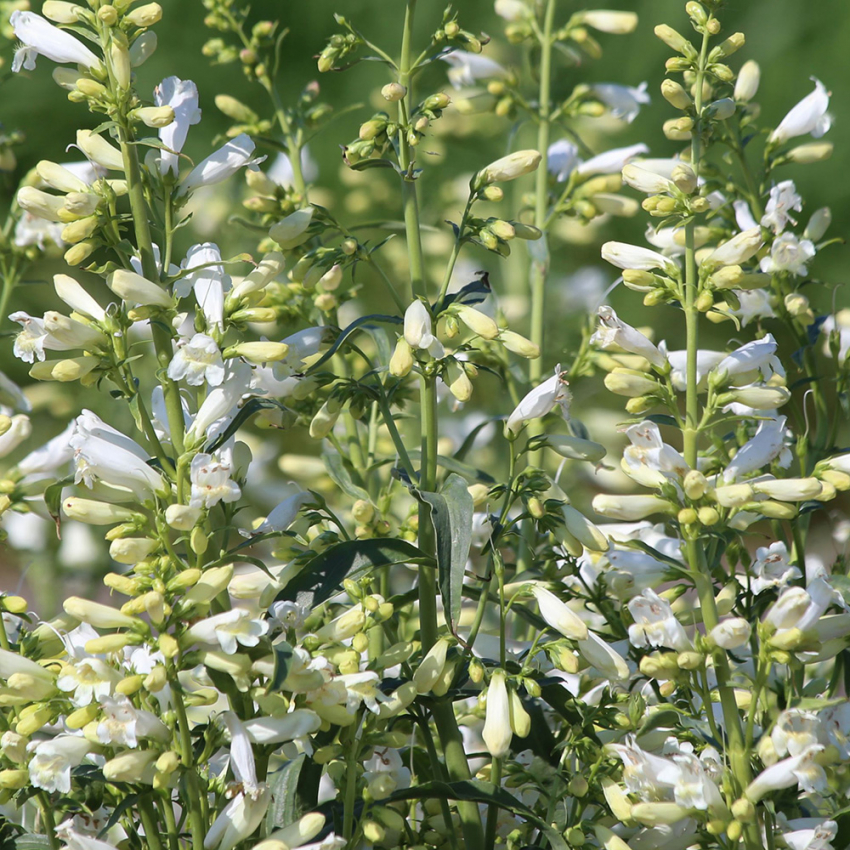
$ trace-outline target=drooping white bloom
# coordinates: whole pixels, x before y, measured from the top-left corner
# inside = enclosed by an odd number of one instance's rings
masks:
[[[79,832],[75,827],[74,820],[69,819],[56,827],[56,834],[62,841],[64,845],[63,850],[117,850],[114,844],[94,838],[90,835]]]
[[[209,335],[198,333],[178,348],[167,369],[168,378],[175,381],[184,380],[191,386],[201,386],[205,382],[214,387],[224,382],[225,370],[221,352],[215,341]]]
[[[775,317],[775,312],[772,305],[770,293],[766,289],[738,290],[736,294],[740,303],[740,307],[734,308],[727,304],[723,311],[738,318],[743,328],[751,322],[757,319]]]
[[[508,418],[506,425],[507,430],[513,434],[518,433],[522,425],[527,421],[545,416],[559,405],[565,421],[569,419],[569,406],[572,398],[559,364],[555,369],[554,375],[529,392],[520,402]]]
[[[13,72],[19,72],[22,67],[28,70],[34,70],[36,66],[36,56],[41,55],[59,64],[73,63],[90,69],[99,67],[101,63],[97,56],[82,43],[69,33],[55,26],[37,14],[27,11],[14,11],[9,19],[15,35],[25,45],[16,51],[12,67]]]
[[[23,210],[15,226],[14,237],[14,244],[19,247],[26,247],[34,245],[43,251],[47,249],[51,243],[61,248],[65,244],[61,237],[64,226],[60,223],[51,222],[37,216],[30,212]]]
[[[72,310],[95,321],[103,321],[106,317],[105,311],[89,293],[72,277],[62,274],[56,274],[54,278],[54,287],[57,294]]]
[[[735,213],[736,224],[741,231],[751,230],[758,227],[759,223],[755,219],[747,201],[739,199],[732,202]]]
[[[622,269],[632,269],[650,271],[658,269],[670,274],[676,274],[677,266],[672,260],[665,256],[649,249],[624,243],[611,241],[603,244],[601,254],[602,258],[616,267]]]
[[[497,669],[492,674],[487,693],[484,728],[482,734],[485,745],[489,753],[495,758],[499,758],[505,755],[509,749],[513,733],[510,720],[510,703],[504,671]]]
[[[821,745],[815,744],[808,747],[799,755],[786,758],[765,769],[752,781],[745,791],[745,795],[749,800],[756,802],[769,792],[798,785],[802,791],[813,793],[826,790],[828,786],[825,770],[815,760],[818,754],[825,748]]]
[[[735,351],[726,356],[718,365],[711,370],[711,377],[718,385],[730,381],[734,384],[742,382],[733,380],[748,375],[758,372],[766,382],[774,374],[784,375],[784,370],[776,354],[777,344],[772,334],[767,334],[764,338],[746,343]]]
[[[221,501],[228,503],[238,500],[241,496],[241,489],[237,483],[231,479],[232,468],[230,463],[206,453],[199,453],[193,458],[190,471],[191,487],[190,507],[213,507]]]
[[[796,191],[795,183],[791,180],[787,180],[779,183],[771,188],[768,201],[765,208],[765,212],[761,219],[761,225],[772,229],[775,234],[781,233],[789,221],[796,226],[797,222],[791,215],[791,211],[802,211],[802,199]]]
[[[549,146],[547,153],[548,171],[555,176],[558,182],[563,182],[567,180],[579,161],[577,145],[567,139],[561,139]]]
[[[535,584],[531,589],[538,604],[541,615],[548,625],[566,637],[575,640],[586,640],[588,635],[588,628],[582,619],[568,606],[552,593],[540,585]]]
[[[191,272],[175,284],[174,292],[179,297],[184,299],[193,288],[197,303],[204,315],[208,327],[223,327],[224,297],[231,286],[231,278],[225,272],[219,247],[213,243],[202,243],[190,248],[181,266],[183,270],[199,269]]]
[[[648,84],[644,81],[637,87],[630,87],[625,85],[610,83],[600,83],[594,84],[592,89],[597,98],[608,108],[613,116],[621,119],[627,123],[631,123],[638,116],[641,106],[650,103],[651,99],[647,91]]]
[[[280,717],[259,717],[245,722],[244,727],[251,741],[258,744],[277,744],[297,739],[316,732],[321,724],[321,719],[315,712],[309,709],[296,709]]]
[[[244,166],[250,166],[260,161],[252,157],[255,145],[248,135],[243,133],[227,143],[221,148],[197,165],[182,182],[180,190],[181,194],[203,186],[210,186],[226,180]]]
[[[73,451],[69,441],[74,429],[73,421],[59,434],[27,455],[16,465],[16,469],[24,476],[52,473],[69,463],[73,457]]]
[[[154,493],[163,491],[166,486],[163,477],[145,462],[150,456],[133,440],[105,423],[91,411],[85,410],[75,421],[75,430],[69,442],[74,451],[76,466],[76,483],[82,482],[90,489],[96,480],[101,480],[113,486],[126,488],[142,501]]]
[[[178,172],[179,162],[178,154],[182,151],[190,126],[198,123],[201,118],[201,111],[198,107],[199,95],[195,83],[189,80],[182,80],[175,76],[166,77],[154,90],[154,99],[157,106],[170,106],[174,112],[174,120],[167,126],[159,129],[158,133],[160,140],[169,150],[162,150],[160,156],[160,171],[163,176],[170,172],[175,176]]]
[[[412,349],[428,350],[432,357],[441,358],[444,354],[443,346],[432,332],[432,326],[431,317],[426,306],[417,299],[412,302],[405,312],[404,319],[404,339]]]
[[[187,433],[187,437],[198,438],[205,434],[210,437],[212,430],[218,430],[219,425],[230,420],[240,400],[245,393],[251,379],[251,368],[242,362],[226,366],[224,380],[207,394]]]
[[[630,146],[612,149],[603,152],[579,164],[576,169],[578,174],[584,177],[588,177],[598,174],[615,174],[621,172],[624,166],[635,157],[648,153],[649,149],[645,143],[638,143]]]
[[[771,253],[762,259],[760,265],[761,271],[767,273],[787,272],[801,277],[807,273],[807,263],[815,256],[816,250],[811,240],[805,239],[800,239],[792,233],[786,232],[779,235],[777,239],[771,244]]]
[[[742,65],[738,75],[734,90],[734,99],[739,102],[747,103],[753,99],[757,93],[760,81],[760,69],[758,64],[753,60],[749,60]]]
[[[789,111],[769,137],[769,141],[778,144],[799,136],[809,134],[816,138],[822,137],[829,129],[831,125],[831,118],[828,112],[830,94],[818,79],[811,77],[815,84],[815,90],[799,102]]]
[[[72,350],[77,347],[62,341],[49,332],[45,325],[44,319],[39,319],[22,311],[18,311],[9,315],[9,319],[21,325],[22,329],[16,336],[13,348],[13,354],[24,362],[32,364],[36,358],[39,362],[45,361],[45,350],[62,351]]]
[[[249,647],[257,646],[261,637],[268,632],[268,621],[253,617],[248,610],[234,608],[204,619],[192,625],[186,633],[186,640],[220,646],[222,651],[229,655],[234,655],[238,650],[238,645]]]
[[[811,712],[796,708],[782,710],[770,733],[770,737],[777,755],[781,757],[786,755],[797,756],[805,752],[807,748],[813,745],[823,743],[824,731],[817,715]]]
[[[647,420],[629,427],[626,432],[631,444],[623,451],[624,470],[635,480],[647,487],[660,487],[671,479],[683,477],[690,469],[682,455],[671,446],[663,442],[658,425]]]
[[[497,62],[482,55],[460,50],[455,50],[439,58],[451,66],[448,75],[449,80],[455,89],[460,89],[465,86],[474,86],[477,81],[481,80],[507,76],[507,71]]]
[[[779,456],[784,447],[786,417],[782,416],[761,421],[755,435],[739,449],[732,460],[727,466],[723,474],[723,482],[731,483],[754,471],[760,469],[774,460]]]
[[[97,724],[96,733],[98,739],[102,744],[123,747],[136,748],[140,739],[153,739],[163,742],[170,740],[169,728],[151,712],[143,709],[136,708],[127,696],[119,695],[115,697],[105,696],[100,699],[103,716]]]
[[[65,666],[57,679],[56,685],[61,690],[70,694],[70,700],[77,708],[86,706],[93,702],[98,702],[111,695],[115,686],[122,678],[120,673],[101,659],[96,657],[87,657]]]
[[[273,366],[275,377],[281,380],[286,378],[305,369],[307,360],[319,353],[323,345],[327,343],[331,337],[328,327],[316,326],[303,329],[281,340],[289,349],[285,358],[281,361],[276,362]]]
[[[690,649],[692,645],[682,625],[675,616],[669,602],[656,594],[653,590],[645,589],[642,594],[633,598],[627,605],[635,621],[629,628],[629,640],[635,647],[665,647],[681,651]]]
[[[586,639],[579,642],[578,648],[581,655],[594,667],[606,677],[613,680],[626,680],[629,676],[629,668],[624,658],[610,646],[607,642],[590,630]]]
[[[502,18],[511,22],[516,22],[524,19],[529,13],[528,7],[523,0],[495,0],[495,12]]]
[[[666,176],[644,167],[639,162],[626,164],[622,170],[623,181],[632,188],[649,195],[672,192],[675,187],[672,181]]]
[[[67,734],[43,741],[33,742],[27,747],[35,753],[28,766],[30,780],[34,786],[49,792],[69,793],[71,789],[71,769],[79,765],[91,749],[91,744],[83,737]]]
[[[705,811],[711,808],[723,806],[723,800],[717,785],[711,777],[702,761],[690,753],[679,753],[672,756],[672,763],[670,767],[662,770],[658,776],[662,783],[668,782],[673,785],[674,801],[679,805],[687,809],[694,809]]]
[[[832,842],[838,832],[838,826],[837,821],[806,818],[789,821],[788,825],[794,827],[792,831],[786,832],[782,835],[782,841],[791,850],[834,850]]]
[[[643,334],[628,324],[619,319],[615,311],[606,304],[598,308],[599,326],[590,339],[590,343],[597,345],[604,350],[616,346],[628,352],[640,355],[650,362],[654,366],[661,368],[667,366],[667,360],[654,344]]]
[[[271,793],[267,783],[257,783],[255,764],[250,739],[242,723],[232,711],[227,711],[220,716],[231,736],[230,765],[237,783],[238,790],[213,823],[204,840],[204,850],[229,850],[248,837],[258,828],[264,817],[271,799]]]

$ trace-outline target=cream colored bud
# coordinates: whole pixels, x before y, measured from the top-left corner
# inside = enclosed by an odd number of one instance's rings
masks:
[[[72,245],[82,241],[92,235],[99,225],[98,217],[93,215],[72,222],[64,227],[61,234],[62,240]]]
[[[98,246],[97,242],[91,241],[82,241],[74,245],[67,250],[64,255],[65,262],[72,266],[77,266],[86,260],[94,251]]]
[[[17,790],[22,788],[29,784],[29,771],[25,769],[4,769],[0,771],[0,788],[12,790]]]
[[[226,359],[232,357],[240,357],[251,363],[258,364],[269,362],[277,362],[285,359],[289,351],[289,346],[283,342],[263,341],[256,342],[243,342],[225,349],[223,355]]]
[[[132,629],[142,625],[141,621],[134,617],[129,616],[109,606],[79,597],[69,597],[63,603],[64,610],[71,616],[96,628],[110,629],[119,628],[128,628]]]
[[[399,101],[405,97],[407,93],[407,88],[403,85],[397,82],[393,82],[384,86],[381,90],[382,95],[388,102],[395,102]]]
[[[729,391],[718,398],[718,403],[723,405],[735,402],[743,404],[758,410],[773,410],[787,403],[791,397],[790,391],[783,387],[748,387]]]
[[[79,19],[79,14],[84,11],[83,7],[76,4],[59,0],[46,0],[42,7],[42,15],[50,20],[60,24],[75,24]]]
[[[540,351],[539,346],[521,335],[509,330],[502,330],[499,334],[498,340],[510,351],[528,359],[537,359],[540,355]]]
[[[419,694],[423,694],[429,692],[440,677],[445,666],[447,651],[450,645],[449,640],[441,639],[434,643],[413,674],[413,681]]]
[[[100,135],[87,130],[78,130],[76,136],[77,144],[88,158],[107,169],[123,171],[124,167],[121,152],[110,144]]]
[[[689,109],[692,104],[691,98],[682,86],[677,82],[666,78],[661,85],[661,95],[675,108],[685,110]]]
[[[119,17],[118,12],[114,5],[110,4],[101,5],[97,12],[97,17],[109,26],[115,26],[118,22]]]
[[[113,38],[109,53],[110,51],[111,64],[117,85],[122,89],[129,89],[131,81],[132,70],[131,65],[130,58],[127,46],[117,39]]]
[[[535,150],[524,150],[512,153],[492,163],[479,172],[474,179],[474,183],[479,189],[491,183],[506,182],[518,178],[536,170],[542,158],[540,153]]]
[[[451,393],[461,403],[468,401],[471,396],[473,391],[473,387],[468,375],[463,365],[452,359],[447,363],[446,370],[447,381]]]
[[[153,128],[161,128],[169,126],[175,119],[175,115],[173,107],[167,106],[141,107],[133,111],[133,115],[139,120],[147,126]]]
[[[111,558],[119,563],[131,565],[138,563],[157,549],[159,545],[158,541],[148,538],[123,538],[114,540],[110,545],[109,553]]]
[[[746,103],[752,100],[755,96],[758,90],[760,81],[760,66],[753,60],[749,60],[740,68],[734,90],[734,97],[736,101]]]
[[[581,513],[570,505],[563,505],[561,508],[566,528],[584,547],[593,551],[604,552],[608,550],[610,544],[604,533]]]
[[[144,679],[144,686],[146,690],[152,693],[157,693],[163,689],[168,683],[167,670],[162,664],[158,664],[153,669]],[[206,655],[204,660],[206,664]]]
[[[694,500],[700,499],[706,492],[708,485],[706,478],[700,471],[691,469],[686,475],[683,481],[683,488],[687,497]]]
[[[818,141],[798,146],[790,150],[786,155],[790,161],[799,164],[807,164],[824,161],[828,159],[832,156],[834,145],[832,142],[824,141]]]
[[[717,510],[711,507],[706,506],[699,508],[697,512],[698,520],[703,526],[710,527],[715,525],[720,521],[720,516]]]
[[[616,394],[632,398],[655,393],[659,390],[658,384],[643,373],[623,368],[617,367],[607,374],[604,379],[604,384],[608,390]]]
[[[400,337],[397,342],[394,352],[389,363],[389,370],[392,375],[398,378],[403,378],[409,373],[415,363],[411,348],[404,337]]]
[[[688,809],[675,803],[659,802],[651,802],[647,803],[637,803],[631,807],[631,818],[646,827],[653,827],[661,825],[674,824],[687,818],[690,813]]]
[[[184,600],[191,604],[201,604],[210,602],[217,596],[226,589],[233,576],[234,569],[232,564],[219,567],[215,567],[205,570],[202,576],[192,588],[187,593]]]
[[[172,296],[159,285],[148,280],[135,272],[119,269],[108,276],[107,284],[112,291],[126,301],[149,306],[172,307],[174,302]]]
[[[161,20],[162,16],[162,7],[157,3],[150,3],[134,9],[125,16],[125,20],[140,28],[153,26]]]
[[[70,171],[59,164],[46,160],[42,160],[36,166],[36,172],[43,181],[56,190],[64,193],[73,192],[89,192],[89,186],[82,180]]]
[[[695,50],[692,44],[684,37],[671,27],[665,24],[659,24],[654,29],[655,35],[673,50],[687,56],[695,54]]]
[[[128,509],[109,503],[76,497],[70,497],[63,501],[63,512],[67,518],[93,525],[110,525],[134,520],[140,518],[138,514]]]
[[[127,782],[137,784],[141,783],[152,784],[153,780],[153,764],[157,757],[157,752],[153,750],[132,750],[126,751],[106,762],[103,766],[102,771],[105,779],[109,782]]]
[[[815,211],[810,218],[804,232],[804,237],[814,242],[818,242],[824,236],[832,221],[832,215],[829,207],[822,207]]]
[[[472,331],[483,338],[490,340],[494,339],[499,336],[499,328],[495,321],[490,317],[478,310],[467,305],[460,305],[456,311],[457,317]]]
[[[167,506],[165,514],[166,523],[172,528],[183,531],[189,531],[196,525],[201,513],[201,509],[177,504]]]
[[[627,34],[633,32],[637,26],[638,18],[637,13],[625,11],[594,10],[586,12],[581,15],[581,22],[601,32],[612,34]]]
[[[302,244],[310,238],[308,231],[314,212],[313,207],[297,210],[276,224],[272,226],[269,232],[271,239],[278,243],[282,249],[287,250],[297,247]]]
[[[86,642],[85,647],[86,652],[93,654],[102,654],[117,653],[122,651],[128,646],[136,644],[137,642],[134,636],[126,634],[112,634],[92,639]]]
[[[675,510],[669,501],[662,498],[650,495],[624,495],[618,496],[606,494],[598,494],[592,501],[592,509],[603,516],[624,521],[636,521],[658,513],[670,514]]]
[[[816,478],[788,478],[754,482],[751,487],[756,492],[781,501],[800,501],[808,499],[813,499],[820,495],[822,488],[821,482]]]
[[[320,277],[317,285],[328,292],[336,290],[342,281],[343,275],[343,269],[339,264],[335,264]]]

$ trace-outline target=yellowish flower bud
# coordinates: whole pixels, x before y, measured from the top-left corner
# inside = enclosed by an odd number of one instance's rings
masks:
[[[79,13],[84,11],[82,7],[76,4],[59,0],[46,0],[43,5],[41,10],[44,17],[59,24],[75,24],[79,19]]]
[[[125,20],[140,28],[153,26],[161,20],[162,16],[162,9],[160,5],[154,2],[135,8],[125,16]]]
[[[492,183],[505,182],[516,179],[536,170],[542,158],[540,153],[535,150],[525,150],[512,153],[488,165],[473,178],[473,183],[478,189]]]
[[[675,108],[683,110],[689,109],[692,104],[691,98],[680,84],[674,80],[666,79],[661,83],[661,92],[663,97]]]
[[[129,89],[131,81],[132,72],[130,58],[127,45],[117,38],[113,37],[112,43],[110,47],[110,54],[112,66],[116,82],[121,89]]]
[[[824,161],[830,158],[832,154],[834,146],[833,142],[823,141],[818,141],[798,146],[790,150],[786,155],[790,161],[799,164],[807,164]]]
[[[540,351],[539,346],[521,335],[509,330],[502,330],[499,334],[498,340],[510,351],[528,359],[537,359],[540,355]]]
[[[161,128],[169,126],[175,119],[174,109],[168,105],[156,107],[141,107],[133,111],[133,116],[149,127],[154,128]]]
[[[142,688],[144,681],[144,677],[139,674],[126,677],[116,684],[115,689],[117,693],[130,696],[136,693]]]

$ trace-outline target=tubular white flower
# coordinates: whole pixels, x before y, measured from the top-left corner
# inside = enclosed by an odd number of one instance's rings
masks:
[[[228,297],[236,301],[252,293],[261,291],[275,278],[283,272],[285,265],[285,258],[281,253],[277,252],[266,253],[255,269],[235,284]]]
[[[304,505],[314,498],[310,492],[303,491],[292,495],[277,505],[257,528],[250,530],[240,529],[240,532],[247,536],[266,533],[283,531],[289,528],[297,517],[299,512]]]
[[[629,163],[623,167],[622,172],[623,181],[629,186],[641,192],[651,195],[672,192],[675,188],[673,182],[665,176],[648,169],[641,167],[641,163]]]
[[[255,164],[258,160],[252,157],[255,145],[248,135],[243,133],[227,143],[221,148],[194,168],[181,183],[180,192],[182,194],[201,187],[213,185],[226,180],[243,167]]]
[[[795,183],[791,180],[787,180],[779,183],[771,188],[768,201],[765,208],[765,212],[760,221],[762,226],[771,228],[775,234],[781,233],[789,221],[796,226],[797,221],[790,215],[790,211],[802,211],[802,199],[796,191]]]
[[[638,16],[635,12],[604,10],[594,10],[585,12],[581,16],[582,22],[591,27],[605,33],[614,34],[627,34],[633,32],[638,22]]]
[[[797,785],[803,790],[811,792],[826,790],[827,784],[826,775],[822,767],[816,763],[815,758],[825,748],[821,745],[815,744],[806,748],[800,755],[784,759],[762,771],[745,790],[744,795],[753,802],[757,802],[768,793]]]
[[[572,398],[559,364],[555,369],[554,375],[529,392],[520,402],[508,418],[506,425],[507,430],[513,434],[518,433],[522,425],[529,420],[543,417],[553,410],[556,406],[560,407],[565,420],[569,420],[569,406]]]
[[[419,694],[424,694],[429,692],[439,679],[445,667],[447,651],[450,645],[449,641],[445,639],[439,639],[430,648],[414,672],[413,681]]]
[[[494,183],[511,181],[536,170],[542,158],[538,151],[531,149],[516,151],[501,158],[489,164],[476,175],[476,185],[482,186]]]
[[[104,137],[89,130],[78,130],[76,136],[76,144],[91,162],[110,170],[124,171],[123,158],[121,152],[107,141]]]
[[[498,669],[493,671],[487,691],[485,720],[482,737],[489,753],[495,758],[500,758],[508,752],[513,734],[510,721],[510,703],[504,671]]]
[[[238,500],[241,496],[241,490],[238,484],[230,479],[232,469],[230,463],[223,460],[216,460],[211,454],[199,453],[193,458],[190,471],[191,487],[190,507],[202,507],[210,508],[222,501],[226,503]]]
[[[168,308],[173,306],[173,299],[162,287],[134,272],[121,269],[111,273],[107,279],[107,284],[112,291],[124,300],[133,303],[148,306],[158,306]]]
[[[657,496],[649,495],[623,495],[597,494],[592,501],[593,510],[604,516],[623,521],[631,521],[640,520],[657,513],[670,513],[674,510],[670,502]]]
[[[7,431],[0,436],[0,458],[4,457],[12,452],[19,445],[31,435],[32,431],[32,425],[29,416],[22,414],[12,416],[10,426]]]
[[[219,646],[226,655],[234,655],[238,650],[238,645],[253,647],[258,645],[261,637],[267,633],[269,628],[268,622],[252,616],[250,612],[244,609],[234,608],[209,617],[194,624],[185,632],[185,639],[191,643],[196,642]]]
[[[683,456],[672,447],[663,443],[658,425],[648,420],[629,427],[626,432],[631,444],[623,452],[623,468],[630,477],[647,487],[659,487],[672,478],[680,478],[687,474],[689,468]]]
[[[579,652],[585,659],[589,663],[609,679],[621,681],[629,678],[629,668],[624,658],[618,653],[603,639],[596,635],[593,631],[589,631],[586,639],[579,642],[578,648]]]
[[[710,631],[709,635],[716,644],[726,650],[736,649],[747,644],[751,633],[751,627],[749,622],[739,617],[726,619],[722,621]]]
[[[769,141],[776,144],[780,144],[792,138],[803,135],[810,134],[815,138],[820,138],[828,131],[831,125],[831,118],[828,113],[829,101],[830,94],[819,80],[812,77],[815,87],[814,91],[800,101],[789,111],[769,137]]]
[[[622,269],[632,269],[646,271],[658,269],[668,274],[677,274],[678,268],[675,263],[669,258],[657,252],[638,246],[613,241],[603,244],[601,254],[602,258],[616,267]]]
[[[201,118],[201,111],[198,107],[199,96],[196,85],[191,80],[181,80],[175,76],[166,77],[154,90],[154,99],[157,106],[170,106],[174,112],[174,121],[166,127],[160,128],[158,136],[163,144],[171,150],[160,152],[160,171],[163,176],[170,173],[176,176],[178,172],[179,162],[178,154],[182,151],[190,126],[198,123]]]
[[[225,370],[225,378],[220,385],[209,391],[193,421],[186,436],[197,439],[205,434],[209,436],[212,430],[225,421],[228,421],[248,387],[251,375],[250,367],[242,363],[230,364]]]
[[[763,239],[760,228],[756,227],[739,233],[717,248],[706,258],[705,262],[720,265],[740,265],[756,254],[763,244]]]
[[[104,777],[108,782],[128,782],[152,785],[155,777],[155,768],[154,764],[158,756],[157,750],[134,750],[122,752],[115,756],[104,764],[102,769]]]
[[[108,697],[113,693],[115,685],[121,680],[121,674],[110,666],[104,661],[95,657],[82,658],[73,664],[66,665],[58,677],[56,683],[59,690],[70,694],[70,701],[77,707],[83,707],[95,702],[99,702]]]
[[[205,334],[197,333],[178,348],[167,369],[167,376],[174,381],[185,380],[190,386],[200,386],[206,383],[213,387],[221,385],[225,377],[225,370],[221,352],[214,339]]]
[[[540,585],[536,584],[532,587],[532,592],[538,604],[541,616],[549,626],[568,638],[575,640],[586,640],[588,636],[588,628],[582,619],[570,608],[555,595]]]
[[[755,435],[737,451],[731,462],[727,465],[722,477],[723,481],[728,484],[740,479],[749,473],[761,469],[779,456],[784,447],[786,417],[782,416],[761,421]]]
[[[643,143],[638,143],[633,145],[609,150],[595,156],[579,164],[576,168],[577,173],[583,177],[589,177],[598,174],[615,174],[620,173],[626,164],[635,157],[648,153],[650,149]]]
[[[742,65],[738,75],[734,90],[734,99],[739,102],[747,103],[753,99],[757,93],[760,81],[760,66],[753,60],[749,60]]]
[[[816,248],[810,239],[800,239],[791,232],[781,233],[772,244],[770,254],[762,259],[760,263],[761,272],[769,273],[788,272],[797,276],[804,276],[807,272],[807,263],[815,256]]]
[[[595,344],[604,349],[617,346],[628,352],[640,355],[657,367],[662,368],[667,365],[667,359],[647,337],[628,324],[619,319],[615,311],[607,305],[599,306],[597,315],[600,323],[590,340],[591,344]]]
[[[56,835],[63,841],[65,846],[63,850],[117,850],[114,844],[94,838],[88,835],[75,831],[73,827],[74,821],[68,820],[56,827]]]
[[[815,498],[821,494],[823,487],[820,481],[815,478],[789,478],[787,479],[773,479],[751,482],[754,492],[782,501],[800,501]]]
[[[14,30],[15,36],[26,46],[17,50],[12,67],[13,72],[19,72],[22,67],[28,70],[34,70],[36,66],[36,56],[41,55],[59,64],[73,63],[91,69],[99,67],[101,63],[96,55],[72,35],[51,24],[39,15],[26,11],[14,11],[10,18],[10,23]]]
[[[99,698],[103,715],[96,727],[97,738],[102,744],[124,746],[135,750],[140,739],[153,739],[164,743],[170,739],[170,730],[152,712],[134,707],[127,696],[119,695],[115,697],[103,696]]]
[[[764,338],[747,343],[728,355],[711,370],[710,378],[717,385],[725,383],[736,377],[747,376],[755,372],[760,373],[765,382],[776,373],[784,376],[784,371],[779,360],[776,356],[777,344],[772,334],[767,334]]]
[[[224,296],[231,286],[231,278],[226,274],[219,248],[215,243],[204,243],[191,246],[181,266],[182,270],[190,270],[200,266],[206,266],[191,272],[175,284],[174,289],[175,295],[180,298],[186,297],[191,289],[194,289],[195,298],[205,317],[208,327],[216,326],[223,329]]]
[[[628,604],[628,608],[635,621],[628,629],[630,642],[636,647],[665,647],[682,651],[691,649],[692,645],[682,625],[676,618],[669,603],[650,589],[645,589],[641,595],[633,598]]]
[[[550,145],[547,151],[547,162],[549,172],[556,177],[557,182],[565,182],[575,168],[579,161],[577,145],[567,139],[562,139]]]
[[[38,742],[33,748],[34,754],[28,766],[31,783],[35,786],[49,792],[70,793],[71,787],[71,768],[80,765],[93,746],[85,738],[72,735],[60,735],[52,739]]]
[[[106,314],[104,310],[86,290],[74,279],[67,275],[58,274],[53,277],[55,291],[60,298],[74,311],[93,320],[101,322],[105,320]]]
[[[141,621],[107,605],[78,597],[68,597],[63,603],[63,607],[66,613],[78,620],[96,628],[107,629],[134,628],[139,625]]]
[[[641,106],[650,103],[650,97],[647,91],[647,82],[643,82],[637,87],[631,87],[619,84],[609,83],[598,83],[593,85],[592,91],[598,98],[610,111],[611,115],[628,123],[632,123],[639,113]]]
[[[243,725],[248,736],[253,743],[263,745],[282,743],[304,737],[318,731],[321,724],[321,718],[312,710],[303,708],[294,710],[280,717],[261,717],[246,721]]]

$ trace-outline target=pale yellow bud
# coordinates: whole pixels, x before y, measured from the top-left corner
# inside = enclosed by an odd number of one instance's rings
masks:
[[[289,346],[283,342],[263,341],[243,342],[225,349],[223,353],[224,358],[237,357],[243,358],[249,362],[259,365],[268,362],[277,362],[285,359],[289,351]]]
[[[518,178],[536,170],[542,158],[540,153],[535,150],[524,150],[512,153],[490,164],[477,174],[473,181],[476,187],[480,188],[492,183],[505,182]]]
[[[665,79],[661,85],[661,92],[663,97],[673,106],[678,109],[685,110],[690,108],[692,104],[692,100],[685,90],[680,84],[673,80]]]
[[[800,164],[808,164],[827,160],[831,157],[834,146],[833,142],[823,141],[819,141],[801,145],[794,148],[787,153],[787,156],[790,161]]]
[[[46,0],[42,7],[42,12],[43,16],[59,24],[75,24],[79,19],[79,13],[85,10],[80,6],[69,2],[61,2],[61,0]]]
[[[510,351],[528,359],[537,359],[540,355],[540,350],[539,346],[521,335],[509,330],[502,330],[499,334],[498,338],[505,347]]]
[[[389,367],[390,374],[398,378],[405,377],[411,370],[415,362],[413,356],[411,347],[406,341],[404,337],[400,337],[397,342],[394,352],[390,360]]]
[[[405,86],[397,82],[393,82],[384,86],[381,90],[382,95],[388,102],[396,102],[404,98],[407,94],[407,90]]]
[[[118,39],[113,38],[110,48],[110,54],[112,67],[117,85],[122,89],[129,89],[131,81],[132,72],[130,58],[127,46]]]
[[[160,21],[162,16],[162,7],[157,3],[150,3],[134,9],[125,16],[125,20],[140,28],[152,26]]]
[[[147,126],[153,128],[160,128],[169,126],[175,119],[174,109],[168,105],[156,107],[141,107],[133,111],[134,118],[135,117]]]
[[[461,403],[468,401],[472,394],[473,390],[473,386],[463,365],[454,360],[448,362],[446,369],[447,377],[447,382],[452,395]]]

